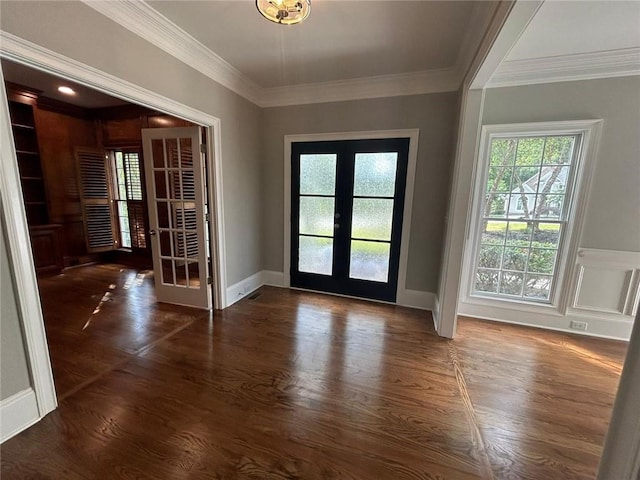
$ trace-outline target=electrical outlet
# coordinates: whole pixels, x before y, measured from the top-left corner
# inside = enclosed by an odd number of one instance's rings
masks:
[[[588,323],[587,322],[575,321],[570,321],[570,328],[572,329],[586,331],[588,327]]]

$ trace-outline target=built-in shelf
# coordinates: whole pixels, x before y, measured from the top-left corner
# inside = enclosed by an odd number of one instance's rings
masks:
[[[20,175],[22,191],[27,215],[27,221],[30,227],[48,224],[49,220],[46,191],[39,152],[37,133],[35,126],[35,117],[33,104],[10,100],[9,105],[10,116]]]

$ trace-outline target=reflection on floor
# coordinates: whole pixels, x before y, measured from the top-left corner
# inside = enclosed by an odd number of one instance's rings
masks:
[[[136,270],[116,264],[104,264],[67,270],[63,275],[44,277],[39,280],[40,293],[56,388],[59,401],[87,383],[147,348],[155,342],[187,326],[196,318],[208,316],[208,312],[169,305],[155,303],[153,272]]]
[[[1,478],[96,478],[417,479],[585,479],[594,477],[626,348],[625,344],[466,319],[461,320],[459,336],[452,342],[436,337],[426,312],[372,303],[266,287],[253,296],[210,318],[206,312],[155,304],[151,279],[113,265],[72,270],[63,277],[44,280],[41,285],[56,382],[62,400],[58,409],[38,424],[2,445]]]

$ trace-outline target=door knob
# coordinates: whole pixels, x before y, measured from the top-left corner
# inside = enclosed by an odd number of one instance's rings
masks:
[[[334,225],[334,229],[338,229],[340,226],[340,224],[336,223]]]
[[[149,235],[153,236],[156,235],[156,230],[152,230],[154,229],[150,230],[149,231]]]

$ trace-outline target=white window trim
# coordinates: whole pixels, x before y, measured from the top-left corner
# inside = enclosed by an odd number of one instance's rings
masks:
[[[526,311],[551,315],[564,315],[568,307],[571,288],[575,275],[575,262],[581,238],[588,199],[603,120],[585,120],[514,124],[484,125],[481,132],[479,156],[473,179],[473,192],[471,200],[471,214],[468,218],[468,225],[463,267],[463,280],[460,298],[463,303],[493,307],[506,306],[510,305]],[[559,259],[556,269],[556,278],[550,297],[550,303],[513,298],[472,295],[478,240],[480,229],[485,183],[488,170],[489,149],[493,138],[507,135],[520,136],[551,135],[581,135],[582,140],[575,158],[575,178],[565,231],[558,250]]]
[[[396,303],[402,305],[407,303],[408,292],[406,286],[406,282],[408,263],[408,255],[411,227],[411,222],[419,136],[419,129],[399,129],[393,130],[350,132],[344,132],[321,134],[307,134],[285,135],[284,140],[284,281],[284,288],[291,288],[290,281],[291,257],[291,152],[292,144],[298,142],[361,140],[395,138],[409,138],[409,144],[407,174],[405,189],[405,195],[398,276]]]

